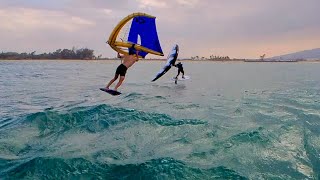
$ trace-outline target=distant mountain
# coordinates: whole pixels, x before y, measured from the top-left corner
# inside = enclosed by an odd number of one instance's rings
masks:
[[[299,59],[309,60],[320,59],[320,48],[316,48],[318,49],[306,50],[302,51],[288,54],[284,55],[276,56],[271,58],[267,58],[267,59],[282,60],[301,60]]]

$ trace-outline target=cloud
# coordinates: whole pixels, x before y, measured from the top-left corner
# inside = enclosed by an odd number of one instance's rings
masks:
[[[167,5],[165,1],[153,0],[137,0],[138,2],[139,3],[140,3],[139,7],[142,8],[150,7],[159,8],[165,8]]]
[[[38,49],[60,48],[66,46],[76,46],[93,48],[97,53],[112,57],[115,53],[104,42],[115,26],[122,18],[134,12],[144,12],[156,16],[156,20],[160,41],[165,52],[171,49],[172,45],[176,43],[180,44],[180,57],[201,56],[208,56],[214,53],[218,55],[234,57],[257,57],[265,52],[269,55],[276,55],[293,51],[320,47],[320,26],[318,22],[320,1],[316,0],[303,1],[299,0],[243,0],[239,1],[229,0],[163,0],[159,1],[153,0],[64,0],[55,1],[43,0],[31,0],[27,2],[22,0],[13,1],[9,0],[2,0],[0,7],[0,19],[2,23],[0,27],[0,46],[19,51],[18,46],[10,41],[7,37],[25,42],[30,42],[31,37],[33,49]],[[31,46],[27,43],[20,43],[19,47]],[[46,38],[50,38],[50,43],[46,43]]]
[[[193,6],[198,3],[199,0],[176,0],[177,2],[178,3],[182,5],[191,6]]]
[[[13,7],[0,10],[0,22],[2,22],[0,29],[0,49],[4,51],[15,51],[17,52],[24,51],[50,52],[62,48],[71,48],[75,46],[80,48],[92,46],[86,43],[91,38],[91,34],[96,26],[96,22],[91,20],[61,11],[42,9],[36,9],[17,7]]]
[[[33,9],[25,8],[8,8],[10,9],[0,10],[0,22],[2,22],[0,29],[5,30],[13,31],[21,33],[32,31],[38,31],[46,29],[54,29],[71,32],[74,32],[82,28],[95,25],[95,22],[90,21],[80,17],[69,15],[63,12]]]

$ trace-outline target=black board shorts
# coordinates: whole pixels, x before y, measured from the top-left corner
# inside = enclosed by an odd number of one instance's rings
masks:
[[[184,74],[184,70],[182,69],[178,69],[178,73],[182,72],[180,73]]]
[[[116,74],[119,74],[121,76],[125,76],[125,75],[127,71],[127,67],[125,65],[121,64],[120,64],[116,70]]]

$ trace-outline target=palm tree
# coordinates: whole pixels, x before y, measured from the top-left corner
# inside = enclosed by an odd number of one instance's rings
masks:
[[[260,56],[260,60],[263,61],[266,55],[267,54],[262,54],[264,55]]]

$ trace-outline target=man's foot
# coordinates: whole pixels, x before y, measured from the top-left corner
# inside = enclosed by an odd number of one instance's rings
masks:
[[[184,78],[186,77],[182,76],[183,79],[186,79]]]
[[[109,89],[109,87],[105,87],[105,89]]]
[[[177,84],[177,79],[175,79],[175,84]]]

